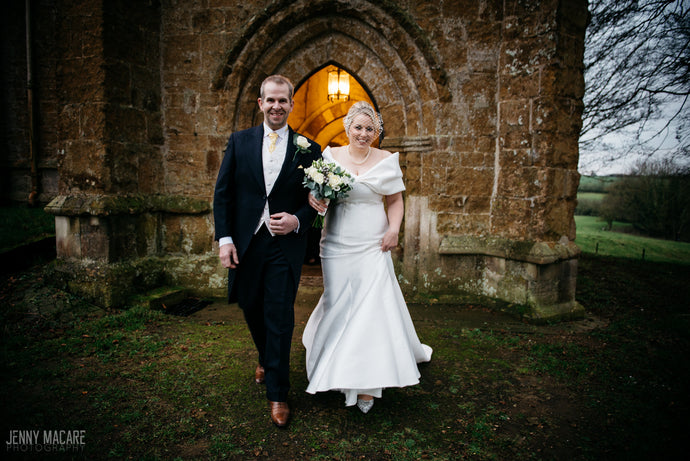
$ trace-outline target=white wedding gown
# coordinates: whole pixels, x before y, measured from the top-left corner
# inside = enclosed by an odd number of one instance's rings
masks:
[[[391,254],[381,250],[381,240],[389,225],[383,203],[383,197],[405,190],[398,160],[399,154],[395,153],[359,176],[353,175],[355,182],[347,197],[330,204],[325,220],[321,243],[321,253],[324,287],[324,293],[308,321],[303,334],[303,343],[306,349],[306,365],[309,384],[306,391],[312,394],[323,391],[338,390],[345,394],[347,406],[355,405],[359,393],[381,398],[382,388],[410,386],[419,383],[420,374],[416,364],[431,360],[432,349],[419,341],[395,274]],[[322,153],[325,160],[336,163],[329,148]]]

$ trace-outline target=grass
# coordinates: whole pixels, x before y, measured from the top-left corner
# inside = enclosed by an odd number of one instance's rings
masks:
[[[388,389],[367,416],[345,406],[339,393],[305,394],[304,350],[300,342],[304,321],[320,293],[301,288],[297,308],[300,313],[293,341],[291,405],[295,416],[287,430],[277,430],[268,420],[263,387],[252,384],[256,354],[241,316],[230,307],[220,318],[167,316],[137,304],[125,310],[104,311],[52,286],[43,267],[0,276],[0,404],[3,414],[0,430],[85,430],[86,444],[77,451],[51,453],[50,459],[82,459],[219,460],[223,459],[526,460],[624,460],[681,459],[685,456],[690,400],[686,391],[690,370],[686,363],[690,348],[690,269],[687,244],[643,239],[626,233],[602,231],[603,222],[576,216],[579,244],[585,253],[579,259],[577,300],[589,311],[584,321],[542,326],[522,324],[478,305],[411,305],[419,338],[435,349],[431,363],[421,365],[421,384],[401,389]],[[4,459],[36,459],[36,453],[8,452]],[[493,318],[474,328],[467,319],[479,314]],[[604,255],[611,243],[618,257]],[[645,261],[640,260],[641,247],[646,249]],[[443,313],[426,317],[435,308]]]
[[[583,216],[575,216],[577,232],[576,244],[586,253],[636,260],[642,260],[644,255],[644,261],[669,262],[683,264],[690,264],[690,243],[684,242],[679,242],[650,238],[632,234],[632,225],[614,222],[611,231],[606,230],[606,223],[597,217]]]
[[[32,208],[24,206],[15,206],[13,207],[0,207],[0,252],[10,249],[18,245],[28,243],[55,234],[55,227],[54,217],[45,212],[42,208]]]
[[[479,306],[411,306],[420,338],[435,349],[432,361],[419,367],[422,374],[420,385],[387,390],[368,415],[343,406],[343,397],[336,392],[306,395],[304,352],[300,339],[305,320],[320,292],[301,288],[297,307],[299,314],[293,343],[291,404],[295,415],[288,429],[278,431],[268,420],[263,387],[252,383],[255,353],[244,323],[234,307],[217,316],[171,317],[136,304],[122,311],[103,311],[52,287],[40,267],[3,277],[0,291],[2,334],[0,338],[0,400],[4,413],[1,430],[85,429],[86,445],[77,453],[54,453],[50,459],[228,459],[521,460],[678,459],[684,454],[690,401],[685,390],[690,374],[685,362],[690,351],[688,306],[690,266],[626,260],[585,254],[580,259],[578,299],[590,312],[586,321],[544,326],[525,325]],[[479,314],[494,318],[479,328],[468,326],[466,319]],[[438,311],[427,320],[423,313],[434,309]]]

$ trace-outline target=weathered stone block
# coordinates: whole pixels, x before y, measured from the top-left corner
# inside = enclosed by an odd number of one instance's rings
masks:
[[[64,259],[81,258],[81,246],[79,241],[80,237],[79,220],[75,220],[65,216],[56,216],[55,219],[56,245],[56,250]]]
[[[105,150],[103,145],[96,141],[84,140],[86,141],[70,141],[65,143],[65,154],[60,164],[60,170],[63,173],[60,178],[61,184],[60,189],[83,191],[103,191],[109,180],[108,173],[104,164],[105,154]]]
[[[467,60],[468,67],[474,71],[484,73],[495,72],[498,61],[497,54],[497,50],[495,42],[491,40],[487,43],[479,40],[475,41],[474,37],[471,37],[468,45]]]
[[[540,177],[541,169],[528,166],[522,167],[514,165],[507,161],[502,167],[498,180],[500,190],[503,191],[505,196],[530,198],[542,195],[545,184],[541,181]]]
[[[518,239],[523,238],[533,239],[538,236],[538,221],[535,215],[536,209],[534,200],[529,198],[518,198],[498,197],[493,201],[492,210],[492,225],[491,232],[510,238]]]
[[[448,185],[445,192],[449,195],[465,195],[472,196],[489,195],[492,189],[494,180],[494,172],[493,168],[473,168],[458,166],[452,166],[448,168]]]
[[[491,196],[487,195],[476,195],[474,196],[469,196],[464,200],[462,200],[462,208],[463,212],[472,215],[489,215],[491,210]],[[460,204],[460,200],[456,200],[458,207]]]
[[[520,99],[516,100],[511,100],[500,102],[500,131],[505,132],[513,129],[516,127],[525,131],[529,130],[531,114],[531,104],[529,100],[525,99]]]
[[[161,231],[163,235],[162,250],[163,253],[178,253],[192,255],[205,253],[213,244],[213,227],[208,216],[165,215],[162,219]]]
[[[541,92],[541,72],[530,73],[532,74],[506,77],[501,79],[501,82],[499,94],[499,99],[506,102],[518,95],[522,98],[537,98]]]
[[[76,109],[76,114],[77,118],[68,117],[63,126],[63,133],[66,139],[97,139],[104,135],[106,125],[105,104],[86,104]]]
[[[569,216],[572,216],[576,202],[562,199],[550,199],[552,200],[547,200],[544,226],[545,224],[546,234],[553,239],[557,239],[563,236],[569,236],[570,232],[570,227]]]
[[[79,101],[94,103],[103,103],[107,102],[104,90],[102,84],[105,78],[105,70],[103,66],[103,58],[96,55],[92,57],[85,57],[73,60],[69,66],[62,67],[59,77],[60,84],[59,89],[60,95],[63,100],[71,100],[76,97]]]

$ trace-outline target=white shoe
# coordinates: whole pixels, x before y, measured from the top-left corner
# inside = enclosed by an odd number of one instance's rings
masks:
[[[373,407],[374,403],[374,399],[368,400],[358,399],[357,401],[357,405],[360,410],[365,414]]]

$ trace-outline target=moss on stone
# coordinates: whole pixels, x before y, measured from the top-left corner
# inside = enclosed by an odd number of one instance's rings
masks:
[[[101,216],[128,214],[138,214],[155,212],[179,214],[201,214],[210,212],[212,206],[207,200],[185,196],[157,194],[153,195],[132,194],[128,195],[62,195],[55,198],[45,207],[45,211],[56,216],[76,216],[80,215]]]
[[[455,254],[461,255],[466,254],[474,254],[499,257],[538,264],[548,264],[559,260],[576,258],[580,252],[575,243],[570,241],[566,243],[556,242],[541,242],[530,240],[514,240],[496,236],[482,237],[467,235],[461,236],[447,236],[442,239],[439,249],[439,253],[448,255]]]

